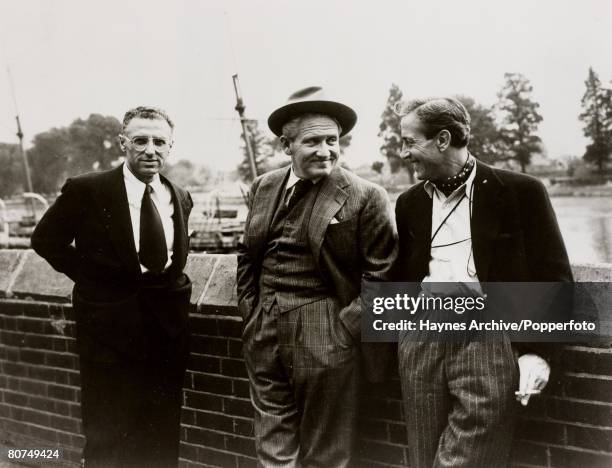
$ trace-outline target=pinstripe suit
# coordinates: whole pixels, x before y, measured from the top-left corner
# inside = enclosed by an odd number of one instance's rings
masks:
[[[518,387],[518,371],[515,354],[530,351],[546,356],[547,346],[524,345],[513,347],[509,342],[425,343],[410,342],[400,338],[399,350],[400,372],[409,440],[411,467],[443,466],[484,467],[506,466],[511,443],[516,402],[513,393]],[[482,282],[572,281],[568,258],[545,187],[536,179],[525,175],[495,169],[477,161],[470,226],[474,259],[478,279]],[[429,274],[431,237],[432,201],[420,183],[401,195],[396,204],[400,249],[397,265],[399,281],[419,282]]]
[[[254,181],[249,196],[249,209],[243,243],[239,246],[238,267],[238,306],[245,322],[243,338],[255,413],[256,446],[261,465],[267,466],[347,466],[350,460],[355,426],[359,376],[360,302],[359,296],[361,279],[385,280],[397,253],[396,235],[387,197],[382,189],[336,166],[330,175],[321,180],[289,213],[284,210],[284,194],[289,167],[265,174]],[[387,357],[382,353],[367,352],[361,347],[365,373],[371,379],[380,379]]]

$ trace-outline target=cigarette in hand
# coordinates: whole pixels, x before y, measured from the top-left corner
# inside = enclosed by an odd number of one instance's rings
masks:
[[[515,395],[519,396],[523,396],[539,394],[541,393],[541,390],[528,390],[524,392],[519,391],[515,391]]]

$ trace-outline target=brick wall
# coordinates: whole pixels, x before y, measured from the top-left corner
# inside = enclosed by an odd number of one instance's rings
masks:
[[[30,448],[61,448],[61,465],[77,466],[84,440],[81,433],[78,359],[75,354],[74,327],[70,302],[71,282],[55,272],[32,251],[0,251],[0,448],[3,458],[7,447]],[[240,323],[235,306],[235,255],[190,255],[186,270],[194,281],[191,323],[193,337],[191,363],[186,377],[182,421],[181,463],[183,467],[210,466],[234,467],[255,466],[253,439],[252,410],[248,396],[248,384],[241,354]],[[513,455],[514,465],[549,467],[612,466],[612,346],[567,346],[564,351],[562,368],[553,373],[547,395],[533,401],[522,412]],[[401,393],[397,378],[382,385],[364,385],[358,448],[358,466],[371,467],[407,466],[406,431],[402,421]],[[598,266],[574,266],[574,272],[578,281],[612,281],[612,265]],[[610,323],[612,310],[599,310],[600,317]]]

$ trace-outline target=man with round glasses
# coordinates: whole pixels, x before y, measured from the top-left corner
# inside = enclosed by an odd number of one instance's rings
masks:
[[[108,171],[85,174],[67,180],[60,195],[40,221],[32,237],[32,247],[57,270],[65,274],[75,282],[72,298],[77,331],[77,343],[81,372],[81,402],[83,425],[86,441],[83,454],[85,467],[169,467],[178,465],[178,455],[182,385],[188,354],[188,317],[191,282],[183,272],[188,252],[187,221],[193,205],[190,194],[159,174],[172,146],[173,123],[163,110],[152,107],[138,107],[125,113],[120,141],[126,163]]]

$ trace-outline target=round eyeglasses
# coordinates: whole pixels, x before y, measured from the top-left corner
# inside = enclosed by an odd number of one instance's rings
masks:
[[[147,136],[135,136],[131,138],[124,135],[121,136],[129,141],[133,149],[137,151],[143,151],[147,148],[150,141],[152,141],[154,148],[156,152],[163,153],[168,152],[171,146],[169,142],[164,139],[159,137]]]

